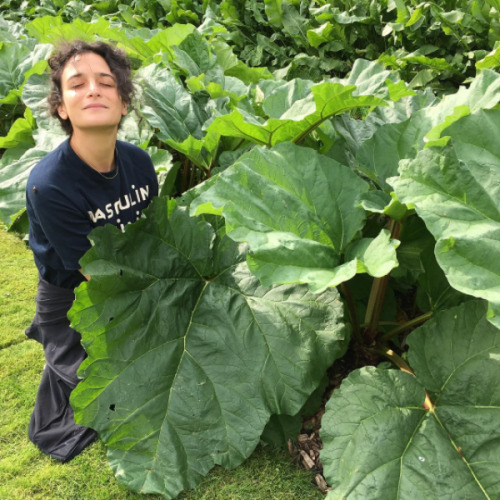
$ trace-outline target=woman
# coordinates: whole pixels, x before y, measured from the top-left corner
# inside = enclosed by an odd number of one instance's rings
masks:
[[[62,461],[69,460],[82,451],[97,436],[93,430],[75,424],[72,410],[69,404],[69,395],[78,382],[76,371],[86,355],[77,332],[71,329],[66,315],[74,299],[74,288],[87,278],[81,274],[79,260],[91,246],[87,236],[94,227],[110,223],[122,229],[139,218],[142,211],[158,193],[157,179],[151,159],[142,149],[116,139],[119,125],[131,102],[133,94],[130,64],[122,51],[102,42],[90,43],[77,41],[64,47],[49,59],[52,87],[48,100],[52,116],[57,118],[70,137],[37,164],[30,174],[26,187],[27,209],[30,224],[29,241],[39,273],[36,315],[27,335],[43,344],[46,362],[28,432],[30,439],[45,453]]]

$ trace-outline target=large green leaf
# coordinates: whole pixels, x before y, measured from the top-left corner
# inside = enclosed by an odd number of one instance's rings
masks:
[[[145,103],[141,111],[152,126],[157,129],[162,140],[170,139],[181,142],[191,136],[200,139],[203,135],[202,126],[208,117],[199,107],[192,97],[175,76],[168,70],[158,65],[153,64],[142,68],[137,75],[144,87],[144,95]]]
[[[21,93],[23,84],[30,75],[37,73],[42,73],[46,68],[48,64],[46,60],[53,48],[47,44],[38,44],[32,38],[10,43],[0,46],[0,103],[12,104],[16,104]]]
[[[500,74],[488,70],[482,72],[468,88],[462,87],[454,94],[447,96],[433,105],[427,106],[413,114],[408,120],[400,123],[392,123],[381,126],[370,139],[365,142],[358,150],[356,158],[356,167],[384,189],[389,189],[387,178],[396,175],[399,161],[406,158],[413,158],[418,151],[435,140],[439,144],[445,144],[447,139],[441,139],[442,134],[449,135],[447,127],[469,114],[482,109],[488,109],[497,105],[500,99]]]
[[[84,379],[73,392],[71,400],[79,423],[96,429],[109,448],[110,463],[120,481],[130,488],[144,493],[155,492],[172,499],[184,488],[192,488],[216,463],[232,469],[250,456],[271,414],[296,414],[322,379],[325,370],[347,347],[347,333],[343,325],[342,305],[335,290],[314,297],[302,286],[261,287],[249,272],[240,248],[226,237],[215,235],[211,226],[200,218],[189,217],[187,209],[177,208],[175,202],[157,198],[142,219],[122,232],[111,226],[96,229],[90,236],[94,246],[81,261],[84,273],[91,275],[91,280],[78,288],[70,316],[73,326],[80,332],[88,356],[79,373]]]
[[[22,101],[31,111],[38,127],[46,129],[59,130],[62,135],[64,133],[57,119],[50,116],[47,98],[50,92],[50,77],[48,73],[31,75],[27,80],[23,88],[22,95]]]
[[[221,66],[217,65],[217,58],[212,52],[209,44],[198,31],[194,31],[190,34],[177,46],[173,47],[173,54],[172,61],[174,66],[180,70],[186,76],[198,76],[202,74],[206,75],[209,81],[216,81],[223,78],[223,70]]]
[[[499,42],[496,42],[496,46],[493,51],[492,51],[486,56],[481,60],[476,63],[476,69],[487,69],[498,68],[500,65],[500,46]]]
[[[32,136],[34,124],[33,116],[30,110],[26,109],[23,117],[16,120],[12,125],[8,133],[5,137],[0,137],[0,149],[5,148],[25,147],[27,149],[35,144],[34,143]]]
[[[171,51],[173,47],[178,45],[191,33],[196,29],[192,24],[175,24],[155,34],[151,38],[147,43],[149,50],[154,54]]]
[[[191,204],[193,212],[223,214],[226,220],[228,235],[237,241],[248,243],[251,251],[248,260],[251,269],[263,284],[296,282],[309,284],[312,290],[319,291],[347,280],[359,272],[369,272],[378,276],[383,268],[386,273],[396,265],[394,242],[383,234],[374,240],[366,240],[349,249],[347,262],[340,264],[342,254],[364,225],[365,212],[359,205],[361,196],[369,189],[368,184],[346,167],[308,148],[304,148],[291,143],[281,143],[271,149],[258,147],[240,157],[236,163],[221,174],[213,185]]]
[[[28,128],[23,131],[33,133],[33,138],[27,136],[24,145],[28,146],[35,142],[35,146],[31,148],[26,147],[17,154],[5,155],[0,163],[0,218],[5,224],[10,225],[11,217],[25,207],[25,185],[32,167],[51,151],[67,137],[60,126],[57,120],[49,116],[46,101],[48,89],[48,75],[32,74],[25,83],[22,93],[22,100],[28,106],[27,115],[33,114],[39,128],[34,130]]]
[[[0,19],[0,42],[15,42],[22,38],[24,38],[26,35],[24,28],[21,23],[11,21],[4,19],[2,16]]]
[[[256,143],[270,146],[287,141],[298,142],[328,118],[357,108],[384,105],[388,92],[386,81],[391,74],[375,63],[359,60],[353,67],[350,77],[344,80],[335,79],[307,87],[299,80],[300,85],[296,83],[278,86],[270,95],[271,103],[264,102],[264,108],[270,118],[266,121],[260,120],[240,110],[234,110],[232,113],[216,118],[208,128],[222,135],[242,138]],[[284,103],[291,102],[290,95],[291,90],[297,98],[290,107],[284,107]]]
[[[119,28],[112,26],[110,22],[101,17],[93,19],[91,23],[78,18],[70,23],[65,23],[61,17],[44,16],[38,17],[26,25],[28,33],[42,43],[57,45],[64,41],[68,41],[80,39],[89,42],[94,41],[96,34],[103,38],[113,37],[112,32],[119,33]]]
[[[268,79],[272,78],[272,75],[268,69],[264,67],[260,68],[250,67],[240,61],[233,51],[230,45],[225,42],[222,38],[219,38],[211,40],[211,49],[216,53],[218,64],[222,66],[225,74],[236,77],[245,83],[256,83],[260,80]]]
[[[368,367],[352,373],[327,403],[321,433],[324,446],[321,455],[325,476],[333,488],[327,498],[371,499],[404,498],[423,499],[500,498],[499,466],[500,462],[500,331],[485,320],[486,304],[481,301],[474,301],[442,312],[409,336],[409,361],[417,377],[400,371]],[[424,407],[425,389],[431,393],[431,409]]]
[[[38,162],[50,151],[44,144],[42,144],[23,152],[19,158],[13,159],[10,156],[0,162],[0,220],[8,226],[11,224],[11,217],[25,207],[25,188],[27,179],[32,168]]]
[[[448,129],[447,133],[452,137],[452,144],[444,149],[433,148],[420,152],[414,160],[401,162],[400,177],[390,180],[400,199],[407,204],[414,204],[416,209],[437,241],[435,250],[438,262],[444,271],[451,285],[463,293],[489,300],[491,305],[490,318],[496,325],[500,326],[500,151],[498,139],[500,128],[500,110],[480,111],[463,119]]]
[[[315,84],[311,81],[298,78],[289,82],[281,80],[277,81],[262,81],[259,86],[264,94],[264,99],[262,105],[263,110],[269,118],[280,119],[295,103],[300,102],[304,107],[304,101],[309,102],[308,98],[311,96],[311,87]],[[311,110],[315,109],[311,106]]]
[[[125,50],[130,57],[140,60],[145,65],[149,64],[156,54],[170,54],[174,46],[178,45],[191,33],[195,30],[195,26],[188,24],[177,24],[162,30],[152,30],[144,28],[132,29],[128,23],[123,25],[120,29],[107,30],[106,35],[111,40],[115,41],[119,46]]]
[[[400,266],[390,276],[401,278],[410,285],[419,284],[417,291],[417,306],[422,311],[435,311],[455,306],[470,298],[451,287],[442,270],[438,264],[434,253],[435,239],[427,229],[422,219],[415,214],[404,221],[400,236],[401,244],[398,248],[397,256]]]
[[[283,13],[282,0],[264,0],[265,7],[265,11],[269,21],[271,24],[277,27],[282,27],[283,23],[282,16],[283,18]]]
[[[361,154],[366,150],[361,146],[385,125],[396,124],[406,121],[422,108],[433,105],[438,100],[429,88],[426,92],[418,92],[412,96],[407,96],[388,106],[379,106],[369,113],[364,119],[346,114],[335,117],[330,121],[335,131],[333,145],[335,149],[344,150],[351,166],[355,168],[360,164],[368,164],[372,161],[377,163],[376,165],[383,168],[386,163],[392,164],[395,162],[386,156],[392,154],[392,150],[382,149],[386,162],[377,162],[378,156],[373,157],[367,156],[365,161],[361,161]],[[388,140],[383,137],[381,139],[382,144]],[[376,177],[368,175],[376,181]],[[376,156],[378,151],[373,152]],[[344,144],[342,148],[341,140]],[[368,150],[368,154],[372,151]]]
[[[210,117],[210,113],[198,104],[193,97],[172,74],[169,70],[154,64],[143,68],[137,73],[144,86],[145,104],[141,111],[151,126],[156,129],[159,138],[173,148],[186,155],[196,164],[207,168],[211,165],[216,154],[220,136],[214,132],[204,133],[203,126]]]

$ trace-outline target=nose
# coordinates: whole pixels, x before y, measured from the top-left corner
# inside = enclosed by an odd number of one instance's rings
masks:
[[[96,80],[91,79],[89,82],[88,91],[88,95],[98,95],[100,91],[99,92],[99,87]]]

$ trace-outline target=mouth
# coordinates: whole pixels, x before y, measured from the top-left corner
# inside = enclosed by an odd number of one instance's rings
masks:
[[[90,109],[107,109],[107,107],[101,104],[91,104],[84,107],[85,110]]]

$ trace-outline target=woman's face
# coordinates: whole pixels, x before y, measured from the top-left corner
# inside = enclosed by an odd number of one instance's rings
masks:
[[[62,72],[61,79],[62,102],[58,109],[59,116],[64,120],[69,118],[74,131],[87,131],[109,129],[117,129],[121,119],[127,113],[127,105],[123,103],[118,90],[116,80],[105,60],[100,55],[91,52],[76,55],[67,62]]]

